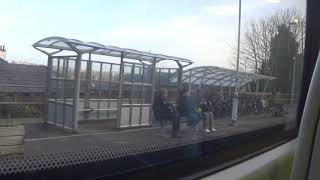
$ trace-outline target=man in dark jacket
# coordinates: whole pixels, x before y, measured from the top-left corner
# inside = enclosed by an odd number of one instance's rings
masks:
[[[179,124],[180,120],[179,113],[177,113],[174,107],[171,103],[169,103],[167,99],[168,95],[168,93],[167,89],[160,89],[159,95],[155,100],[153,109],[154,109],[156,119],[160,121],[160,124],[163,132],[165,124],[167,120],[172,122],[172,137],[178,137],[179,128]]]

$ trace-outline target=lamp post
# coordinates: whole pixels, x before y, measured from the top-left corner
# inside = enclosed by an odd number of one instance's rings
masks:
[[[236,80],[235,89],[233,97],[232,109],[231,120],[231,125],[234,126],[236,125],[237,118],[238,112],[238,98],[239,78],[239,70],[240,52],[240,42],[241,24],[241,0],[239,0],[239,8],[238,25],[238,34],[237,51],[237,57],[236,74]]]
[[[302,34],[301,37],[301,52],[303,55],[304,51],[304,28],[305,30],[304,25],[307,23],[304,21],[300,21],[298,20],[300,19],[296,18],[292,21],[294,22],[289,23],[289,27],[291,27],[293,25],[300,25],[301,27]]]
[[[293,65],[291,85],[291,92],[290,103],[293,104],[294,102],[295,85],[295,78],[296,62],[297,60],[294,56],[293,61]],[[289,23],[289,28],[292,25],[301,25],[302,32],[301,41],[301,55],[305,54],[304,53],[304,26],[305,22],[303,21],[298,21],[300,20],[296,18],[295,20],[294,18],[294,22]]]
[[[239,82],[239,70],[240,52],[240,43],[241,25],[241,7],[242,3],[241,0],[239,0],[239,7],[238,24],[238,33],[237,50],[237,54],[236,77],[236,81],[234,93],[233,98],[232,106],[231,123],[232,126],[235,126],[236,124],[238,113],[238,100]],[[279,4],[280,2],[280,0],[269,0],[269,3]]]
[[[293,65],[292,76],[292,80],[291,87],[292,85],[291,90],[291,94],[290,103],[293,104],[294,102],[294,95],[295,91],[294,93],[295,81],[295,72],[296,60],[294,56],[293,61]]]

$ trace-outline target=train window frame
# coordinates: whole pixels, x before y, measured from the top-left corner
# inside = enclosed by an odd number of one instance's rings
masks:
[[[22,177],[27,179],[48,177],[54,179],[60,177],[68,177],[77,179],[86,178],[98,178],[102,179],[107,178],[134,178],[138,177],[143,178],[162,178],[170,174],[171,178],[185,178],[190,179],[202,177],[208,174],[224,169],[274,148],[297,137],[299,126],[298,122],[298,126],[284,133],[282,126],[270,127],[221,138],[215,140],[211,140],[186,144],[180,146],[167,149],[157,149],[151,152],[145,152],[137,146],[135,150],[143,152],[139,154],[127,154],[122,150],[122,156],[114,154],[110,159],[101,161],[90,154],[98,154],[100,158],[107,155],[103,153],[109,149],[99,148],[86,151],[87,155],[79,153],[75,155],[67,154],[71,156],[78,156],[84,160],[76,165],[60,168],[53,166],[47,169],[37,169],[37,166],[41,167],[41,164],[36,164],[23,174],[16,174],[12,173],[3,178]],[[314,61],[309,62],[304,61],[303,77],[302,82],[303,89],[300,93],[298,107],[298,111],[296,115],[296,121],[300,121],[306,97],[306,93],[311,80],[310,70],[313,69]],[[311,37],[312,29],[307,23],[315,21],[310,14],[307,17],[306,47],[304,59],[308,59],[313,54],[309,52],[313,47]],[[248,146],[254,146],[259,142],[264,141],[263,145],[260,145],[249,150],[244,145],[241,149],[239,154],[233,154],[231,149],[239,148],[239,144],[246,143],[250,138],[250,143],[245,144]],[[62,162],[66,160],[62,155],[57,157]],[[43,156],[48,162],[53,161],[52,157],[47,158]],[[216,158],[224,155],[228,156],[220,159]],[[126,163],[126,165],[121,168],[121,163]],[[307,14],[312,8],[308,6]],[[112,80],[114,76],[110,76],[108,80]],[[189,142],[194,142],[191,137]],[[193,167],[196,163],[199,167]],[[22,167],[28,168],[26,164]],[[125,169],[130,166],[132,169]],[[100,64],[100,69],[104,67]],[[274,136],[269,135],[274,132]],[[190,170],[188,172],[184,171],[186,169]],[[309,4],[312,0],[307,1]],[[167,171],[171,173],[163,173]]]

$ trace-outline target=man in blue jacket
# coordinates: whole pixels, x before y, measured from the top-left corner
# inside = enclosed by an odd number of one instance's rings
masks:
[[[199,123],[201,119],[200,113],[196,111],[197,107],[197,105],[194,100],[190,97],[188,89],[182,89],[179,94],[180,95],[177,101],[178,110],[181,116],[187,117],[190,123],[189,123],[192,129],[195,130],[199,130]]]

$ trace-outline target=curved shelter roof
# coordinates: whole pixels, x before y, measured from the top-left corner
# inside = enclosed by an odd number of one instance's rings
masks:
[[[196,67],[188,69],[184,71],[183,70],[182,81],[184,83],[189,83],[189,82],[194,85],[208,85],[215,86],[230,87],[234,87],[236,84],[236,80],[237,74],[235,70],[224,68],[213,66],[198,66],[200,67]],[[262,75],[251,73],[243,72],[239,72],[239,82],[240,87],[252,81],[264,79],[271,80],[275,79],[275,77],[273,77]],[[177,77],[177,76],[175,76],[170,80],[175,81]]]
[[[171,60],[175,61],[179,64],[184,65],[189,65],[194,62],[188,59],[171,56],[166,55],[140,51],[132,49],[116,47],[117,46],[108,46],[104,45],[94,42],[84,42],[79,40],[73,39],[69,39],[62,37],[52,36],[54,37],[48,37],[41,40],[32,45],[33,47],[49,55],[53,55],[62,51],[73,51],[79,54],[83,54],[88,53],[101,55],[117,57],[121,57],[121,53],[123,53],[124,58],[133,59],[142,61],[146,61],[153,62],[156,57],[156,62],[164,60]],[[58,50],[51,53],[43,48],[49,49],[53,49]]]

